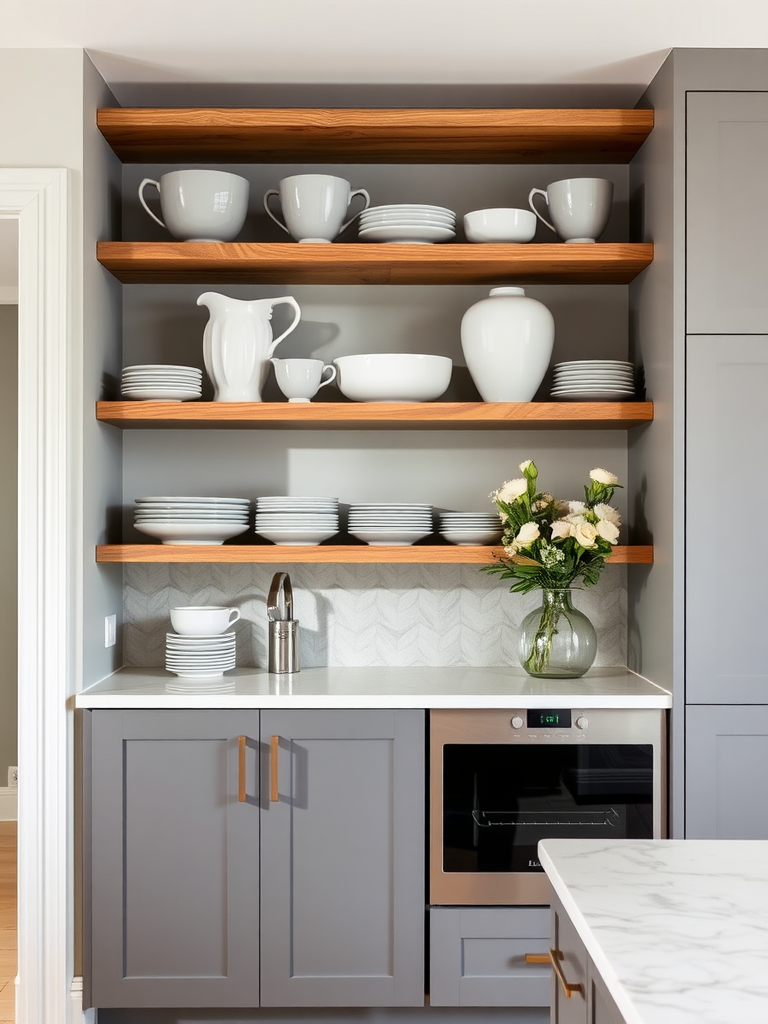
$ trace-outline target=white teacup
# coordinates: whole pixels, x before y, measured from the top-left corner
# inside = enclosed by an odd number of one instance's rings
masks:
[[[548,185],[546,191],[535,187],[529,192],[529,205],[539,219],[565,242],[577,243],[594,242],[601,236],[607,225],[610,214],[613,195],[613,182],[600,178],[576,178],[561,180]],[[533,197],[538,194],[544,196],[552,222],[551,224],[535,207]]]
[[[336,366],[324,364],[322,360],[309,358],[272,358],[277,383],[282,393],[291,402],[309,402],[321,387],[331,383],[337,376]],[[329,370],[329,376],[323,379],[325,372]]]
[[[266,212],[275,223],[299,242],[330,242],[352,222],[358,214],[345,221],[351,201],[357,194],[365,198],[364,210],[370,205],[370,197],[365,189],[352,190],[350,183],[343,178],[321,174],[300,174],[281,179],[278,189],[270,189],[265,193],[263,201]],[[270,210],[268,202],[270,195],[279,197],[285,224]]]
[[[199,169],[190,169],[164,173],[158,181],[148,178],[142,180],[138,192],[141,203],[148,214],[177,240],[194,241],[232,241],[242,230],[247,214],[250,185],[247,179],[227,171]],[[159,191],[162,219],[151,210],[143,196],[146,185],[153,185]]]
[[[186,635],[216,635],[225,632],[229,626],[242,617],[239,609],[221,606],[184,606],[170,609],[170,617],[173,628],[177,634]]]

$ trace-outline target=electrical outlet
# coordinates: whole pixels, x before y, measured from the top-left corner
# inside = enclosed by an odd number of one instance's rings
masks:
[[[104,620],[105,634],[104,644],[107,649],[108,648],[116,644],[116,614],[106,615]]]
[[[14,789],[18,789],[18,766],[8,766],[8,788]]]

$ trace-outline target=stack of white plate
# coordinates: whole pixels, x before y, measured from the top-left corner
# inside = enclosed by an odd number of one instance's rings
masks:
[[[244,532],[249,528],[250,510],[250,501],[246,498],[212,497],[157,496],[136,498],[135,523],[136,529],[168,544],[221,544],[226,540]]]
[[[558,363],[553,367],[553,382],[550,397],[566,401],[628,401],[635,397],[634,370],[632,362],[616,360],[578,360]]]
[[[338,499],[333,497],[311,497],[270,496],[257,498],[255,522],[255,532],[260,536],[277,544],[286,545],[317,545],[335,535],[339,530]]]
[[[202,370],[193,367],[157,364],[155,365],[137,365],[126,367],[122,372],[121,394],[124,398],[140,400],[171,401],[185,401],[199,399],[202,393]]]
[[[212,635],[182,635],[171,632],[166,634],[166,669],[183,678],[205,678],[222,676],[223,672],[235,668],[236,656],[236,636],[235,632]]]
[[[358,235],[360,240],[366,242],[417,243],[424,244],[448,241],[456,236],[456,214],[447,208],[418,204],[395,204],[393,205],[371,207],[360,214]]]
[[[502,528],[498,514],[491,512],[472,512],[446,511],[439,514],[439,532],[443,538],[454,544],[466,546],[473,545],[486,545],[496,543],[501,539]]]
[[[394,503],[369,503],[351,505],[349,511],[348,530],[351,535],[372,545],[383,545],[404,546],[412,544],[433,533],[432,506],[428,504]]]

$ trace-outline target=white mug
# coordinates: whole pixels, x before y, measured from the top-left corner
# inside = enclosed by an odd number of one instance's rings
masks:
[[[548,185],[546,191],[535,187],[529,192],[529,205],[539,219],[565,242],[576,243],[595,242],[606,228],[610,214],[613,195],[613,182],[600,178],[574,178],[561,180]],[[552,222],[551,224],[535,207],[533,197],[538,194],[544,196]]]
[[[266,212],[279,227],[299,242],[330,242],[348,226],[358,214],[345,221],[352,198],[360,194],[365,200],[364,210],[370,205],[370,197],[365,189],[352,190],[350,183],[343,178],[322,174],[300,174],[281,179],[278,189],[270,189],[265,193],[263,201]],[[270,195],[279,197],[285,224],[270,210],[268,202]]]
[[[282,393],[291,402],[309,402],[319,389],[331,383],[337,376],[336,366],[324,364],[322,360],[309,358],[272,358],[277,383]],[[323,379],[323,373],[330,371],[329,376]]]
[[[221,606],[183,606],[170,609],[170,619],[175,632],[182,635],[216,635],[225,632],[229,626],[240,619],[241,615],[239,609]]]
[[[138,192],[140,201],[146,212],[176,239],[187,241],[232,241],[242,230],[247,214],[250,185],[247,179],[227,171],[196,169],[169,172],[161,176],[159,181],[148,178],[142,180]],[[143,196],[146,185],[153,185],[159,191],[162,219],[151,210]]]

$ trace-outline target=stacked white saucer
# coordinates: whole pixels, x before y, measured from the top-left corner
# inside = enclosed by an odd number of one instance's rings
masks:
[[[358,236],[362,242],[384,242],[425,244],[450,241],[456,235],[456,213],[444,207],[419,204],[394,204],[384,206],[370,207],[360,214]]]
[[[432,506],[428,504],[408,503],[364,503],[350,506],[348,517],[348,530],[351,535],[371,545],[381,545],[403,546],[410,545],[433,533]]]
[[[185,401],[199,399],[202,394],[202,371],[194,367],[164,364],[131,365],[122,370],[121,393],[124,398],[139,400],[172,401]]]
[[[451,543],[463,546],[495,544],[501,539],[502,527],[497,513],[489,512],[474,512],[446,511],[439,514],[439,534]]]
[[[154,496],[135,499],[137,507],[134,514],[134,524],[136,529],[167,544],[221,544],[226,540],[245,532],[249,528],[250,512],[250,500],[245,498],[183,496]]]
[[[635,397],[634,369],[632,362],[617,360],[576,360],[554,364],[553,373],[553,382],[551,390],[551,397],[566,401],[629,401]]]
[[[282,496],[257,497],[255,521],[255,532],[260,536],[277,544],[288,545],[317,545],[335,535],[339,530],[338,498],[305,496],[300,497]]]
[[[166,669],[183,678],[206,678],[222,676],[223,672],[236,668],[236,634],[232,632],[212,635],[182,635],[174,633],[166,633]]]

